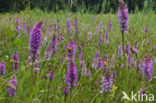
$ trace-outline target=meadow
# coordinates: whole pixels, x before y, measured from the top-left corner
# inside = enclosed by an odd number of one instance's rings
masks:
[[[156,96],[156,14],[152,12],[147,13],[140,12],[129,15],[129,27],[125,36],[125,50],[129,45],[129,51],[126,51],[126,69],[123,63],[123,52],[120,47],[122,44],[122,35],[121,28],[118,24],[117,14],[104,14],[72,13],[59,11],[57,14],[52,12],[48,13],[37,10],[28,10],[13,14],[9,13],[4,14],[0,14],[0,63],[5,63],[5,74],[0,73],[0,103],[73,103],[126,103],[137,102],[139,101],[121,100],[123,96],[123,90],[130,98],[132,90],[138,97],[140,93],[152,94]],[[30,33],[36,23],[42,21],[42,26],[41,30],[42,34],[41,40],[41,44],[38,56],[38,67],[33,69],[34,64],[29,62],[30,52]],[[66,83],[66,79],[68,71],[69,56],[69,52],[73,50],[71,45],[74,41],[76,46],[75,50],[74,61],[77,71],[77,80],[73,86],[68,89],[68,84]],[[149,59],[152,59],[152,77],[149,79],[146,74],[142,73],[143,67],[143,63]],[[49,45],[56,41],[57,41],[51,52],[51,55],[48,59],[45,55],[48,50]],[[8,87],[15,90],[17,95],[9,96]],[[11,78],[17,78],[17,87],[10,84]],[[18,55],[18,60],[14,58],[16,52]],[[150,102],[150,101],[148,96],[148,101],[140,101],[142,103]],[[13,70],[18,66],[18,70]],[[107,87],[107,82],[111,84]],[[67,25],[69,25],[70,32],[69,30]],[[105,91],[106,87],[108,90]]]

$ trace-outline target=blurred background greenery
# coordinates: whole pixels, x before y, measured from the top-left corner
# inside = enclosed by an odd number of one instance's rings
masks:
[[[110,12],[112,13],[116,13],[118,9],[118,0],[0,0],[0,12],[20,12],[21,10],[30,9],[30,10],[35,9],[37,8],[42,10],[46,12],[52,12],[65,11],[78,12],[87,13],[85,12],[92,13],[98,13],[96,14],[102,13],[106,13]],[[156,0],[124,0],[128,6],[128,7],[130,13],[134,13],[138,11],[144,11],[148,12],[150,10],[154,10],[152,11],[156,12]]]

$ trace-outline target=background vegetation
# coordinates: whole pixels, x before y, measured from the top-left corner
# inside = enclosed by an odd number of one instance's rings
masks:
[[[66,11],[79,12],[99,13],[106,13],[110,12],[114,13],[117,11],[118,7],[118,0],[1,0],[0,4],[0,12],[19,12],[20,10],[31,9],[38,8],[44,11],[51,11],[56,12],[60,10]],[[146,9],[147,10],[152,10],[156,11],[156,1],[154,0],[124,0],[128,6],[130,12],[135,12],[136,10],[138,11]]]
[[[19,72],[20,73],[16,74],[18,82],[17,92],[17,96],[9,97],[7,93],[6,84],[4,81],[0,80],[0,103],[60,103],[64,103],[65,96],[62,94],[63,88],[67,86],[64,82],[67,70],[67,63],[65,59],[63,63],[61,63],[63,53],[67,53],[67,50],[63,50],[64,45],[69,43],[69,40],[67,36],[66,25],[66,21],[68,18],[68,13],[64,12],[52,13],[54,12],[46,13],[38,9],[33,10],[35,11],[28,10],[17,13],[12,14],[8,13],[4,14],[0,14],[0,18],[1,22],[0,27],[0,61],[5,61],[6,65],[6,75],[0,76],[8,82],[13,74],[12,69],[12,62],[13,64],[12,56],[15,51],[17,51],[19,58]],[[140,70],[135,68],[126,69],[129,74],[125,75],[125,69],[121,69],[119,65],[121,61],[117,58],[118,52],[118,47],[121,43],[121,35],[120,28],[118,25],[117,14],[99,14],[97,15],[85,13],[71,13],[71,24],[73,24],[76,16],[79,22],[79,36],[78,34],[79,41],[75,36],[75,31],[73,28],[71,32],[71,37],[76,40],[77,45],[83,44],[83,53],[86,64],[90,64],[86,67],[92,72],[92,76],[90,77],[81,76],[81,67],[79,66],[78,53],[78,47],[76,53],[76,61],[75,61],[78,71],[78,81],[77,86],[73,89],[72,94],[72,103],[132,103],[127,101],[121,101],[122,96],[122,91],[124,91],[130,96],[132,90],[136,94],[143,86],[147,90],[149,94],[153,94],[156,95],[156,80],[155,76],[156,70],[156,65],[153,61],[153,78],[151,82],[143,80],[145,79],[140,74]],[[133,48],[137,42],[138,44],[138,52],[137,56],[131,52],[131,56],[135,58],[135,66],[137,62],[141,62],[145,56],[149,55],[155,59],[156,53],[151,51],[153,45],[155,48],[156,40],[156,22],[154,22],[156,19],[156,15],[152,12],[148,12],[148,14],[140,13],[139,12],[135,14],[130,14],[129,24],[129,28],[130,32],[125,35],[126,44],[130,44]],[[36,83],[32,85],[31,83],[32,79],[30,75],[31,71],[28,66],[29,45],[28,43],[29,39],[29,35],[26,35],[21,26],[21,38],[14,38],[17,33],[15,27],[15,22],[18,17],[21,25],[28,23],[32,27],[37,21],[41,20],[43,21],[42,42],[40,53],[40,75],[37,75]],[[116,78],[116,82],[113,84],[118,88],[113,92],[102,94],[100,93],[101,87],[101,80],[104,74],[99,70],[94,70],[91,66],[92,58],[96,56],[97,50],[100,50],[100,54],[102,59],[106,53],[109,55],[109,59],[108,66],[114,65],[114,68],[111,68],[112,71],[116,70],[117,73]],[[43,45],[44,38],[47,34],[47,26],[45,26],[45,21],[52,26],[55,20],[60,21],[60,24],[56,24],[61,27],[58,36],[63,33],[65,36],[64,40],[61,44],[59,41],[59,48],[57,53],[53,54],[49,61],[44,61],[44,53],[52,35],[54,34],[52,27],[50,30],[50,35],[48,38],[46,46]],[[112,20],[113,30],[109,32],[109,40],[110,42],[108,46],[103,43],[101,46],[97,47],[93,44],[97,43],[100,35],[104,36],[105,32],[104,29],[107,25],[108,20]],[[103,33],[98,32],[98,36],[94,36],[94,34],[96,31],[96,27],[101,21],[103,24],[102,28]],[[48,78],[48,71],[52,71],[55,75],[53,80],[51,82]],[[92,32],[93,36],[92,41],[86,40],[88,32]],[[145,34],[144,29],[147,25],[149,27],[149,31],[147,35]],[[114,63],[111,62],[114,53],[115,59]],[[145,45],[149,39],[150,41],[150,45]],[[29,93],[32,86],[33,87],[32,94]],[[67,103],[69,103],[69,95],[67,98]],[[129,84],[127,86],[127,79]],[[146,102],[140,102],[143,103],[148,103]],[[103,40],[104,43],[104,37]]]

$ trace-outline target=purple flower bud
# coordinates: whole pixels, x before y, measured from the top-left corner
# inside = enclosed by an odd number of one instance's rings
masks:
[[[148,31],[148,27],[145,27],[145,33],[148,33],[149,29]]]
[[[78,21],[76,16],[73,26],[75,26],[76,29],[78,26]]]
[[[13,56],[13,61],[14,59],[13,64],[13,71],[17,71],[15,72],[18,73],[18,63],[19,65],[18,61],[19,63],[18,54],[15,52]]]
[[[119,0],[119,4],[118,17],[118,24],[120,25],[123,32],[127,32],[128,26],[128,17],[129,15],[127,7],[123,0],[121,0],[120,2]]]
[[[150,45],[150,41],[148,39],[147,43],[148,47]]]
[[[131,63],[131,59],[130,55],[128,55],[127,62],[127,68],[129,68]]]
[[[108,32],[105,32],[105,44],[108,44],[109,42]]]
[[[95,58],[93,58],[92,61],[92,68],[95,69],[97,68],[97,63]]]
[[[98,43],[100,46],[102,43],[102,37],[100,35]]]
[[[64,34],[61,34],[59,38],[59,39],[61,43],[64,39]]]
[[[54,73],[50,72],[48,74],[48,78],[51,80],[53,80],[54,76]]]
[[[96,57],[97,60],[100,56],[100,52],[101,51],[97,50]]]
[[[136,48],[132,48],[131,50],[133,54],[137,54],[138,50]]]
[[[88,40],[91,40],[92,36],[92,32],[89,32],[88,35]]]
[[[9,82],[10,84],[11,85],[15,87],[16,88],[13,88],[9,86],[8,85],[7,89],[9,96],[16,96],[17,83],[17,79],[15,75],[14,75]]]
[[[118,47],[118,56],[120,59],[123,55],[123,52],[122,47],[120,44]]]
[[[113,76],[113,78],[116,78],[116,71],[114,71]]]
[[[74,40],[70,41],[68,49],[68,58],[72,59],[73,61],[75,58],[76,46],[76,44]]]
[[[65,96],[68,96],[69,90],[68,92],[68,88],[64,88],[63,93]]]
[[[126,54],[129,55],[130,55],[130,45],[126,45]]]
[[[56,31],[57,31],[56,19],[55,21],[54,19],[53,24],[53,30]]]
[[[123,69],[124,65],[125,64],[121,64],[121,67],[119,68]]]
[[[107,31],[112,30],[113,26],[112,28],[112,23],[110,19],[107,23]]]
[[[5,74],[5,64],[6,63],[2,62],[0,64],[0,74],[3,75]]]
[[[108,61],[109,55],[107,54],[105,54],[105,60]]]
[[[87,69],[84,63],[82,65],[81,71],[81,75],[84,76],[88,76],[88,77],[92,75],[90,70]]]
[[[83,58],[82,50],[82,46],[80,45],[78,46],[79,52],[79,60],[81,61]]]
[[[78,28],[76,27],[75,34],[77,37],[78,33]]]
[[[102,29],[103,25],[103,22],[101,22],[99,23],[99,27],[101,34],[103,31],[103,27]]]
[[[71,32],[71,28],[70,19],[67,19],[66,28],[67,28],[68,36],[70,37]]]
[[[16,22],[16,30],[19,34],[20,30],[19,19],[17,17]]]
[[[97,59],[97,68],[99,69],[103,66],[103,62],[100,57],[98,58]]]
[[[29,25],[28,23],[25,29],[26,36],[27,35],[29,27]]]

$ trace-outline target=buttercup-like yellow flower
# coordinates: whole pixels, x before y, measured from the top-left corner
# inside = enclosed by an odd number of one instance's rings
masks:
[[[114,84],[112,89],[114,92],[117,88]]]
[[[72,48],[68,47],[68,50],[72,50]]]
[[[107,66],[107,62],[105,60],[104,65]]]

